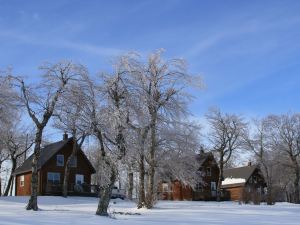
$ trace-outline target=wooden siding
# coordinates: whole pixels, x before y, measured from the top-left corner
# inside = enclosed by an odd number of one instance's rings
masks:
[[[182,184],[178,181],[176,181],[172,183],[172,199],[175,200],[180,200],[178,201],[187,200],[192,200],[192,190],[191,188],[186,186]]]
[[[216,196],[212,195],[211,186],[211,182],[216,182],[216,188],[218,184],[219,170],[218,166],[217,164],[213,158],[209,158],[202,164],[203,172],[205,173],[202,179],[203,179],[203,189],[202,191],[194,190],[193,195],[193,200],[213,200],[216,198],[214,197]],[[211,175],[207,175],[206,172],[206,171],[208,167],[211,168]]]
[[[56,172],[60,173],[60,183],[63,184],[64,171],[67,159],[71,155],[72,151],[72,144],[70,143],[65,146],[52,157],[39,171],[39,185],[38,189],[40,195],[53,194],[56,193],[46,193],[47,177],[47,172]],[[69,179],[69,184],[75,184],[75,178],[76,174],[80,174],[84,175],[84,183],[89,184],[91,183],[91,174],[93,173],[92,169],[87,162],[85,157],[81,151],[79,151],[77,157],[77,168],[71,168]],[[27,172],[25,173],[16,175],[16,189],[15,193],[17,196],[30,195],[31,191],[31,172]],[[56,157],[59,153],[59,155],[64,155],[64,166],[56,166]],[[20,177],[24,175],[25,180],[23,188],[20,185]]]
[[[180,200],[178,201],[185,200],[215,200],[215,196],[212,194],[211,187],[211,182],[215,182],[217,187],[219,173],[219,169],[213,157],[208,157],[206,161],[201,166],[204,171],[202,172],[206,171],[208,167],[211,168],[211,175],[206,175],[208,174],[204,173],[203,180],[203,187],[202,191],[193,190],[191,187],[183,185],[180,181],[174,181],[169,184],[169,190],[165,192],[162,189],[162,182],[159,186],[159,199],[164,200]]]
[[[234,201],[238,201],[242,200],[244,190],[258,191],[256,190],[260,189],[262,192],[263,195],[263,190],[266,186],[265,180],[264,179],[259,169],[255,169],[254,171],[247,181],[246,184],[239,185],[235,185],[233,184],[223,188],[224,193],[230,198],[228,200]]]
[[[17,196],[25,196],[30,195],[31,191],[31,172],[27,173],[19,175],[16,176],[15,185],[16,183],[15,194]],[[24,186],[21,186],[20,183],[21,176],[24,176]]]
[[[50,159],[43,167],[41,171],[41,179],[42,183],[41,188],[41,194],[44,195],[49,194],[51,193],[47,193],[46,187],[47,183],[47,173],[49,172],[60,173],[60,181],[61,185],[63,183],[64,173],[65,166],[68,158],[71,155],[72,151],[72,145],[68,144]],[[77,155],[77,167],[75,168],[71,167],[69,178],[69,185],[71,184],[75,184],[75,178],[76,174],[80,174],[84,175],[84,182],[88,184],[92,183],[91,182],[91,176],[92,172],[85,159],[81,152]],[[57,166],[56,163],[56,156],[58,155],[64,155],[64,166]]]
[[[241,187],[234,187],[228,188],[225,190],[229,192],[230,200],[233,201],[238,201],[242,200],[242,198],[244,187],[240,186]]]

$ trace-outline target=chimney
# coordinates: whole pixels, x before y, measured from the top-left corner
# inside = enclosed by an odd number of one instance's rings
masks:
[[[248,163],[248,166],[251,166],[252,164],[252,162],[250,160]]]
[[[200,154],[204,154],[205,150],[204,152],[204,147],[202,146],[200,146]]]
[[[68,134],[65,132],[63,135],[63,140],[67,140],[68,138]]]

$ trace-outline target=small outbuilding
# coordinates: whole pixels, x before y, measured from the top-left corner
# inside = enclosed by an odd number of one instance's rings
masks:
[[[249,162],[248,166],[233,168],[229,169],[225,169],[224,172],[222,184],[222,188],[224,196],[229,200],[236,201],[241,201],[246,193],[256,193],[261,196],[265,194],[266,183],[263,176],[261,171],[258,166],[252,165]]]

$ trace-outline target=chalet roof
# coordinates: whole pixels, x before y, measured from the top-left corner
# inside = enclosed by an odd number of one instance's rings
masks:
[[[204,165],[203,164],[207,159],[211,157],[213,159],[214,159],[213,154],[210,152],[202,152],[198,154],[197,153],[196,158],[200,166]]]
[[[39,156],[38,165],[38,170],[53,156],[60,150],[69,143],[72,142],[72,137],[65,140],[60,141],[47,145],[41,149],[40,158]],[[14,175],[20,174],[23,173],[30,172],[32,168],[31,169],[32,165],[33,153],[31,156],[27,158],[23,164],[15,170]],[[88,162],[90,167],[95,171],[94,167],[92,166],[90,162],[87,158],[83,152],[82,152],[84,156]]]
[[[244,185],[248,180],[251,176],[257,167],[258,166],[253,165],[251,166],[247,166],[235,168],[225,169],[223,173],[223,176],[224,180],[229,179],[236,179],[236,180],[240,179],[244,179],[246,181],[244,182],[232,184],[228,184],[232,186],[233,185],[237,186]],[[226,185],[221,185],[224,186],[228,186]]]
[[[206,152],[202,151],[198,154],[197,154],[194,156],[197,162],[197,166],[201,167],[205,163],[207,159],[211,159],[212,160],[216,163],[213,155],[211,152]],[[172,177],[171,173],[167,172],[168,170],[167,168],[166,171],[163,169],[161,170],[159,170],[160,176],[163,182],[170,180],[177,180]]]

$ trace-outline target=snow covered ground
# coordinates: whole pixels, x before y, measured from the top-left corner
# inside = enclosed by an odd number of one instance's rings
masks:
[[[216,225],[223,224],[234,225],[239,224],[246,225],[251,224],[255,225],[262,224],[278,224],[285,225],[289,224],[300,225],[300,206],[286,203],[279,203],[274,206],[270,206],[262,205],[258,206],[250,205],[242,205],[232,202],[224,202],[220,203],[214,202],[195,202],[185,201],[181,202],[169,201],[160,201],[153,210],[138,210],[132,202],[116,200],[116,204],[111,203],[110,212],[123,212],[138,213],[141,215],[125,215],[115,214],[115,219],[99,217],[94,214],[97,206],[97,199],[84,197],[70,197],[66,199],[59,197],[39,197],[39,203],[40,211],[26,211],[24,208],[29,197],[0,197],[0,225],[16,225],[20,224],[41,225],[65,225],[70,224],[75,225],[80,224],[89,225],[93,224],[97,225],[102,224],[107,225],[114,224],[147,225],[172,224],[193,224]]]

